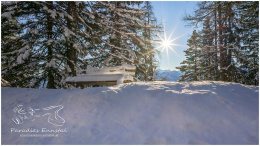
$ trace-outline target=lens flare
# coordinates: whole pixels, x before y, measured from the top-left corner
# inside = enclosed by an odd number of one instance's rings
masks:
[[[166,52],[168,56],[169,51],[172,51],[177,54],[177,52],[176,52],[174,47],[177,46],[182,46],[184,45],[177,44],[174,42],[178,39],[184,36],[184,34],[174,38],[172,37],[173,35],[173,31],[168,37],[165,30],[164,28],[163,35],[158,35],[159,39],[157,42],[157,46],[156,49],[161,52]]]

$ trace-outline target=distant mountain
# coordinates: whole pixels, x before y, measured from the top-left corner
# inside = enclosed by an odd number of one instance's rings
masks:
[[[180,71],[174,70],[160,70],[160,69],[156,71],[156,80],[160,80],[173,81],[177,81],[181,75],[182,75]]]

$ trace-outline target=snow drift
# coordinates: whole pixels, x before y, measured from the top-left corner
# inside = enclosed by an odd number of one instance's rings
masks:
[[[141,83],[134,83],[124,84],[112,87],[103,87],[83,89],[40,89],[2,88],[2,144],[258,144],[258,125],[259,121],[258,112],[258,87],[241,85],[242,84],[219,82],[193,82],[189,83],[167,82],[151,82]],[[32,128],[36,129],[43,127],[49,129],[58,128],[48,123],[45,118],[25,122],[19,126],[12,121],[12,111],[16,104],[34,107],[44,107],[52,105],[63,105],[64,108],[59,113],[66,121],[62,127],[67,132],[59,133],[59,137],[22,137],[21,132],[11,132],[11,128],[21,129]]]

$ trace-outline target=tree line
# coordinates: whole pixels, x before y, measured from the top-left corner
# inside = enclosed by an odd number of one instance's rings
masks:
[[[181,64],[181,66],[177,67],[183,74],[180,79],[182,81],[189,81],[212,80],[226,81],[235,82],[252,85],[258,85],[259,77],[259,56],[258,58],[259,50],[259,2],[255,1],[233,2],[224,2],[213,1],[209,2],[202,2],[198,3],[198,7],[192,15],[188,15],[183,19],[190,24],[196,26],[196,27],[187,43],[188,47],[185,51],[186,59]]]
[[[46,1],[24,2],[1,2],[2,9],[1,14],[1,34],[2,38],[1,43],[1,67],[1,74],[3,79],[9,82],[12,87],[36,87],[59,88],[66,87],[65,80],[67,76],[75,76],[83,70],[86,70],[88,66],[101,68],[107,66],[117,66],[125,63],[137,66],[136,75],[136,80],[142,80],[144,81],[153,80],[153,76],[156,66],[155,52],[152,43],[156,33],[159,29],[154,16],[150,2],[132,2],[128,1],[122,2],[89,1],[83,2],[65,1]]]

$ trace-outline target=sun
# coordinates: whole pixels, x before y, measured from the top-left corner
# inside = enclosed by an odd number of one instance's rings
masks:
[[[169,50],[172,51],[176,52],[175,51],[173,47],[175,46],[174,42],[176,40],[172,38],[171,39],[172,35],[171,33],[168,37],[165,32],[164,30],[163,36],[158,35],[159,39],[157,50],[159,50],[161,52],[167,51],[166,52],[168,55]]]
[[[161,52],[166,52],[167,56],[169,55],[169,51],[171,51],[176,54],[177,54],[176,49],[175,51],[176,47],[176,46],[183,47],[187,47],[184,45],[176,43],[176,41],[186,35],[186,33],[184,33],[180,35],[173,37],[174,31],[172,31],[168,36],[165,30],[165,26],[163,26],[163,33],[157,34],[157,36],[159,39],[160,40],[156,40],[153,42],[157,45],[155,45],[156,50],[160,51]],[[177,28],[175,26],[174,30]]]
[[[166,36],[163,38],[160,37],[159,47],[162,48],[162,51],[167,50],[165,51],[169,50],[172,50],[174,48],[172,48],[174,45],[173,41],[175,41],[169,37],[167,38]]]
[[[171,40],[169,40],[165,39],[167,40],[162,40],[161,42],[161,46],[164,48],[169,48],[173,45]]]

